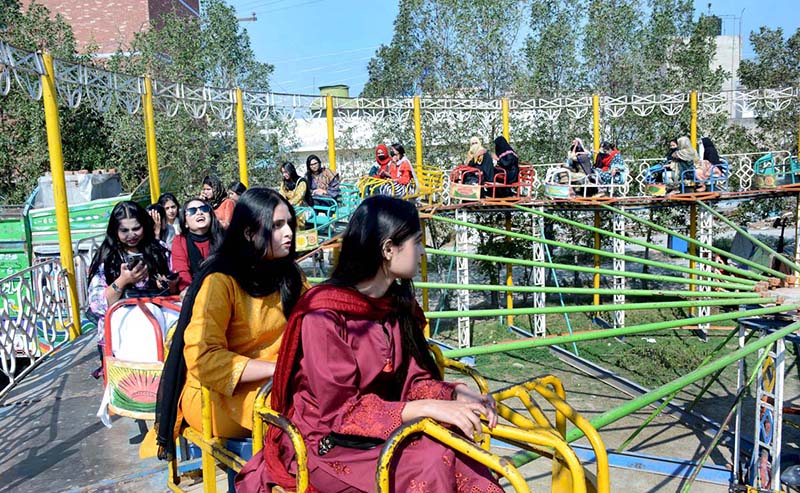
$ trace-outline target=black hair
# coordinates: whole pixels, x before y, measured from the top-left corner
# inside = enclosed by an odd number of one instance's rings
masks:
[[[229,191],[236,193],[236,194],[241,196],[247,189],[247,188],[242,182],[238,181],[233,181],[228,188]]]
[[[312,154],[307,157],[306,162],[306,176],[309,177],[311,176],[311,172],[310,165],[311,161],[315,160],[319,162],[319,173],[323,172],[322,171],[322,162],[320,158],[316,155]]]
[[[215,175],[206,175],[203,180],[202,185],[207,185],[213,190],[213,196],[209,200],[210,203],[213,209],[217,209],[226,197],[226,192],[219,177]]]
[[[154,203],[156,204],[151,204],[146,207],[146,211],[149,213],[151,211],[156,211],[160,218],[160,223],[161,225],[159,235],[159,239],[163,241],[166,237],[168,233],[168,225],[165,207],[159,203]]]
[[[166,250],[155,237],[153,220],[142,206],[132,201],[124,201],[115,205],[111,212],[104,240],[96,252],[90,265],[88,277],[90,279],[99,272],[99,266],[103,265],[106,283],[110,285],[121,274],[121,265],[125,258],[126,252],[119,240],[118,233],[121,221],[125,219],[136,219],[143,228],[143,235],[137,246],[143,261],[147,267],[150,287],[155,287],[155,274],[166,274],[170,273],[167,259]]]
[[[393,143],[390,147],[395,150],[400,157],[404,157],[406,152],[405,149],[403,145],[399,143]]]
[[[301,271],[295,262],[296,254],[296,243],[293,235],[290,252],[286,257],[274,259],[265,258],[270,253],[273,226],[272,219],[275,210],[281,203],[288,208],[290,215],[289,225],[296,232],[296,218],[293,207],[276,191],[262,187],[252,187],[244,193],[234,209],[230,224],[216,250],[208,257],[200,274],[194,282],[199,282],[210,273],[219,272],[229,275],[235,279],[240,286],[252,296],[257,297],[265,296],[276,291],[280,291],[283,311],[287,318],[299,298],[303,283]]]
[[[366,198],[353,214],[343,235],[339,261],[328,283],[338,286],[353,287],[360,282],[374,277],[382,266],[384,261],[382,250],[384,242],[390,240],[393,244],[398,245],[421,232],[419,215],[415,206],[410,202],[383,195],[376,195]],[[393,297],[397,319],[400,324],[404,354],[412,356],[420,366],[428,370],[433,376],[440,374],[435,362],[428,349],[424,335],[415,316],[415,294],[412,279],[402,279],[391,285],[387,293]]]
[[[301,180],[306,181],[306,190],[303,201],[309,205],[313,204],[312,194],[309,186],[307,178],[299,176],[293,163],[289,162],[284,162],[280,169],[287,171],[289,175],[289,179],[282,178],[284,188],[289,191],[293,191]]]
[[[211,251],[220,243],[224,233],[224,229],[213,211],[212,209],[209,214],[210,218],[210,226],[208,232]],[[180,234],[185,236],[190,233],[186,220],[186,209],[189,203],[198,201],[210,207],[210,205],[206,200],[199,198],[193,198],[186,201],[183,207],[179,210],[178,219],[181,233]]]
[[[175,204],[178,209],[182,208],[181,207],[181,203],[177,199],[174,194],[168,192],[166,193],[162,193],[159,197],[157,203],[166,208],[167,203],[171,201]]]

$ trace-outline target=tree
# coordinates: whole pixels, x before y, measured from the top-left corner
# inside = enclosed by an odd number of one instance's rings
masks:
[[[786,40],[782,28],[772,29],[761,27],[759,31],[750,33],[750,39],[755,55],[755,59],[742,61],[739,68],[740,82],[748,89],[796,87],[800,84],[800,27]],[[771,110],[764,107],[757,108],[756,119],[758,126],[755,132],[756,141],[761,149],[797,149],[798,127],[800,120],[800,103],[795,97],[785,108]]]
[[[239,26],[233,9],[221,0],[205,1],[201,19],[169,14],[161,18],[159,27],[136,34],[130,46],[119,50],[110,62],[111,69],[129,74],[148,74],[155,80],[179,82],[195,87],[204,85],[225,89],[240,87],[253,91],[269,91],[268,79],[273,69],[271,65],[256,61],[246,32]],[[204,117],[196,119],[180,109],[172,118],[157,109],[155,118],[159,165],[171,167],[177,184],[176,192],[185,196],[195,195],[205,174],[219,174],[225,183],[239,178],[234,119],[220,120],[208,112]],[[122,171],[125,185],[129,190],[147,175],[145,147],[141,114],[131,115],[116,107],[106,115],[112,140],[109,162]],[[272,177],[263,175],[257,163],[276,159],[278,154],[270,145],[265,129],[250,122],[246,129],[249,163],[258,178],[269,184]],[[138,54],[132,57],[124,55],[125,51]]]
[[[22,203],[35,187],[36,179],[50,169],[42,102],[32,100],[25,89],[16,84],[9,94],[3,98],[0,107],[0,170],[0,200],[5,203]],[[68,62],[90,63],[90,57],[77,55],[72,30],[60,15],[53,17],[46,7],[34,2],[24,12],[18,0],[1,0],[0,5],[0,27],[4,41],[17,48],[29,51],[47,50],[55,57]],[[77,109],[71,109],[62,104],[59,108],[65,169],[70,170],[86,169],[91,170],[104,163],[104,150],[108,145],[100,115],[87,105]]]

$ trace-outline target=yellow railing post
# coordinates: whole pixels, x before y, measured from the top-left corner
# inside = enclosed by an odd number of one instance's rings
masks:
[[[510,136],[509,113],[509,102],[508,98],[502,98],[501,101],[502,125],[502,129],[503,135],[507,141],[510,141]]]
[[[427,282],[428,276],[427,253],[423,253],[420,266],[421,272],[421,278],[422,282]],[[429,295],[428,288],[422,288],[422,303],[423,311],[429,311]],[[422,236],[422,245],[426,246],[426,223],[424,219],[420,219]],[[427,333],[425,337],[428,337]]]
[[[154,118],[152,81],[148,74],[145,78],[145,92],[143,96],[143,113],[145,132],[146,152],[147,156],[151,203],[156,203],[160,195],[160,184],[158,172],[158,167],[156,138]]]
[[[415,157],[416,161],[415,164],[417,167],[421,167],[423,163],[423,159],[421,123],[421,107],[420,96],[415,96],[413,99],[413,112],[414,124],[415,146]]]
[[[508,263],[506,265],[506,285],[512,287],[513,287],[513,268],[512,264]],[[513,291],[508,291],[506,296],[507,309],[513,309]],[[505,223],[507,231],[511,231],[512,223],[510,213],[506,212],[505,215]],[[507,315],[507,326],[512,326],[514,323],[514,315]],[[510,237],[506,237],[506,243],[511,241]]]
[[[249,188],[249,183],[247,165],[247,155],[245,129],[245,125],[243,101],[243,93],[240,88],[236,88],[235,92],[236,96],[236,123],[239,172],[239,181]]]
[[[696,150],[697,148],[697,122],[698,118],[697,97],[697,91],[691,91],[690,96],[691,121],[690,124],[690,138],[692,147]]]
[[[78,305],[79,301],[76,285],[75,269],[69,220],[69,214],[65,179],[62,147],[53,63],[52,57],[48,52],[44,52],[42,56],[46,73],[41,75],[42,91],[52,182],[62,268],[67,272],[67,284],[70,300],[70,310],[72,321],[68,328],[70,341],[80,336],[81,319]]]
[[[600,147],[600,97],[598,94],[594,94],[592,98],[593,112],[593,147],[595,155],[599,151]]]
[[[599,233],[595,231],[594,238],[594,248],[598,250],[601,248],[601,239]],[[600,212],[596,210],[594,213],[594,228],[600,228],[601,224],[600,216]],[[600,273],[595,273],[593,279],[593,286],[595,290],[600,288]],[[599,269],[601,265],[600,256],[596,254],[594,257],[594,265],[595,269]],[[598,306],[600,305],[600,294],[593,294],[593,305]]]
[[[337,168],[336,163],[335,133],[334,122],[334,107],[333,98],[330,94],[326,96],[326,111],[327,129],[328,151],[329,168],[335,173]]]

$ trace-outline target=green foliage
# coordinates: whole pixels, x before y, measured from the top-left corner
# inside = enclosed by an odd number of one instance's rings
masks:
[[[739,69],[739,76],[742,84],[749,89],[791,87],[800,85],[800,27],[786,40],[782,28],[772,29],[761,27],[760,31],[751,33],[750,38],[756,57],[751,60],[743,60]],[[763,107],[758,108],[756,120],[759,126],[754,131],[756,141],[760,150],[796,149],[798,138],[798,127],[800,120],[800,103],[795,97],[786,108],[780,111],[771,111]]]

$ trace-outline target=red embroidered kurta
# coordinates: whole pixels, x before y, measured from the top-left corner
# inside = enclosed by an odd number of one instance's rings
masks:
[[[171,270],[179,275],[178,286],[178,290],[181,291],[186,288],[191,284],[192,278],[190,271],[190,262],[187,249],[186,236],[182,235],[176,235],[172,243]],[[195,243],[203,259],[207,258],[210,250],[210,241],[205,241]]]
[[[321,493],[348,491],[374,491],[377,460],[381,446],[366,451],[336,446],[323,456],[318,453],[319,441],[330,432],[385,439],[402,424],[401,415],[406,401],[422,399],[453,399],[455,385],[436,380],[411,358],[405,380],[399,381],[397,371],[402,362],[400,325],[360,320],[348,320],[328,309],[307,313],[302,322],[302,359],[293,383],[295,388],[293,421],[300,431],[308,448],[308,466],[311,484]],[[393,490],[397,492],[502,492],[486,468],[428,438],[420,438],[401,447],[392,478]],[[297,472],[289,439],[285,436],[280,450],[288,470]]]

